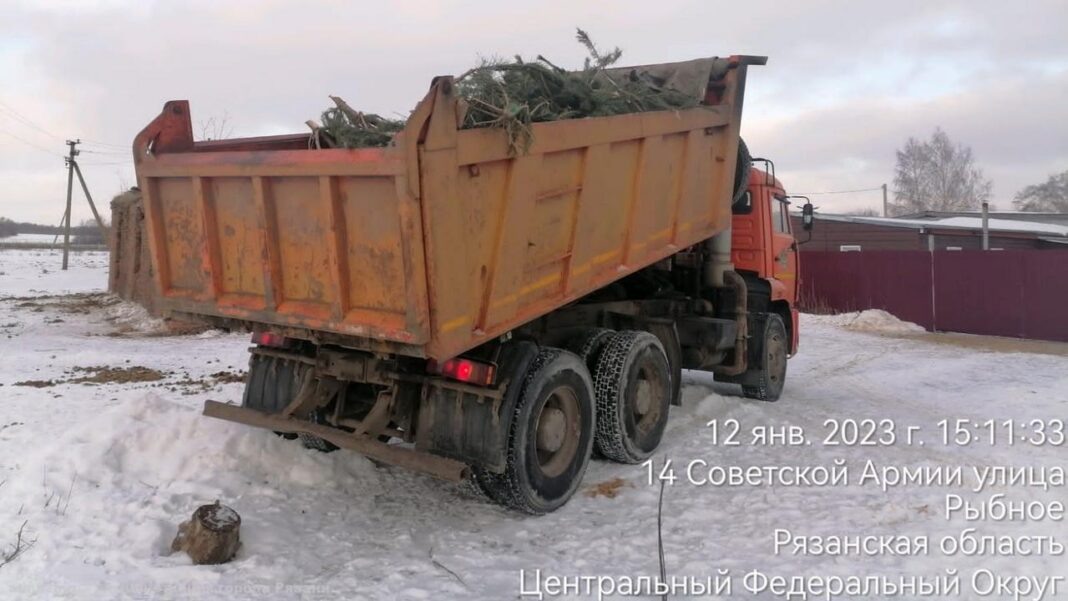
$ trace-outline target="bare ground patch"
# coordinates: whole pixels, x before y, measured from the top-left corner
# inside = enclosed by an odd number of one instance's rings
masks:
[[[600,497],[605,497],[611,499],[619,495],[624,488],[631,486],[627,481],[617,477],[597,484],[587,488],[585,492],[586,496],[593,498]]]
[[[0,297],[0,301],[12,301],[15,308],[36,312],[50,311],[67,314],[88,314],[122,303],[121,299],[112,295],[104,293],[81,293],[77,294],[25,297],[14,296]]]
[[[168,375],[161,371],[141,366],[119,367],[97,366],[99,367],[75,367],[73,371],[85,374],[67,381],[74,383],[97,384],[117,383],[122,384],[140,382],[153,382],[162,380]]]
[[[23,386],[41,388],[70,383],[85,384],[106,384],[115,383],[122,384],[144,382],[155,382],[165,379],[169,374],[158,370],[141,366],[117,367],[107,366],[79,367],[72,368],[66,378],[43,380],[31,380],[16,382],[14,386]]]
[[[117,323],[115,330],[106,334],[110,337],[125,338],[149,338],[194,335],[213,329],[212,326],[171,319],[162,319],[162,324],[158,329],[146,331],[130,324]]]
[[[194,378],[187,375],[174,382],[165,384],[168,390],[188,396],[212,390],[222,384],[244,383],[246,378],[246,371],[221,371],[202,378]]]
[[[922,332],[918,333],[887,333],[879,335],[886,337],[909,339],[964,348],[979,351],[1005,353],[1025,353],[1042,354],[1058,356],[1068,356],[1068,343],[1039,340],[968,334],[949,332]]]
[[[100,366],[84,367],[78,366],[65,373],[63,377],[45,380],[27,380],[14,383],[14,386],[38,388],[46,388],[66,384],[101,385],[106,384],[130,384],[145,383],[185,395],[191,395],[211,390],[222,384],[245,383],[246,372],[237,370],[231,371],[219,371],[203,377],[193,377],[186,373],[178,374],[141,366]]]

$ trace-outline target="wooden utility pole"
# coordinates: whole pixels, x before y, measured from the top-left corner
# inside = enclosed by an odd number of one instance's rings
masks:
[[[888,216],[888,188],[885,182],[882,186],[883,202],[883,216],[886,217]]]
[[[71,222],[72,198],[72,189],[74,172],[75,158],[80,152],[75,148],[80,142],[80,140],[67,140],[66,143],[69,147],[69,155],[65,159],[66,164],[68,171],[68,179],[66,199],[66,207],[64,217],[64,242],[63,251],[62,270],[68,270],[68,264]]]
[[[97,210],[79,166],[77,162],[74,162],[74,169],[93,214],[94,218],[104,237],[105,243],[107,243],[108,228],[104,223]]]
[[[73,179],[75,173],[102,234],[106,244],[108,240],[109,232],[98,212],[87,185],[75,157],[81,153],[75,147],[82,142],[78,140],[67,140],[66,142],[69,147],[69,154],[65,159],[68,170],[68,180],[66,200],[66,208],[63,221],[64,227],[64,247],[62,269],[67,271],[70,244]]]

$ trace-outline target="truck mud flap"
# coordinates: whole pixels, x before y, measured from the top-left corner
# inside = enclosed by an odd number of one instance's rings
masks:
[[[421,450],[448,457],[498,473],[503,472],[507,462],[506,453],[512,418],[520,386],[509,385],[525,376],[527,367],[539,351],[537,345],[529,341],[515,341],[503,346],[498,371],[502,380],[496,390],[487,389],[484,394],[477,394],[471,387],[463,388],[444,382],[427,385],[419,414],[419,422],[416,446]]]
[[[274,415],[248,408],[206,400],[203,413],[206,416],[267,429],[282,433],[311,434],[342,448],[358,452],[372,459],[385,463],[424,473],[439,479],[452,482],[459,482],[469,477],[469,467],[462,462],[377,441],[365,435],[358,436],[333,427],[279,415]]]

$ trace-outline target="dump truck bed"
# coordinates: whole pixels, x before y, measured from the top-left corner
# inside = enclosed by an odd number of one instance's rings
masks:
[[[188,103],[174,100],[137,138],[133,149],[162,310],[219,324],[288,331],[300,337],[365,349],[441,359],[461,353],[728,228],[746,67],[747,57],[706,60],[707,104],[695,108],[533,124],[533,145],[524,153],[511,156],[506,132],[498,129],[458,129],[462,109],[450,77],[437,77],[390,148],[308,149],[308,134],[194,143]]]

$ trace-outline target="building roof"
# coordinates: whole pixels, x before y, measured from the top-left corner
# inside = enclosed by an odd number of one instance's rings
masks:
[[[967,231],[982,231],[982,217],[972,217],[958,216],[938,218],[899,218],[828,214],[817,212],[815,216],[817,221],[821,220],[914,229],[962,230]],[[990,232],[1032,234],[1056,242],[1060,239],[1068,239],[1068,226],[1052,223],[1043,223],[996,218],[992,218],[987,221]]]
[[[1068,225],[1068,213],[1062,212],[1001,211],[989,211],[989,217],[993,219],[1047,223],[1061,225]],[[900,217],[906,219],[918,219],[933,220],[954,217],[981,217],[981,213],[977,211],[935,211],[929,210],[911,214],[901,215]]]

